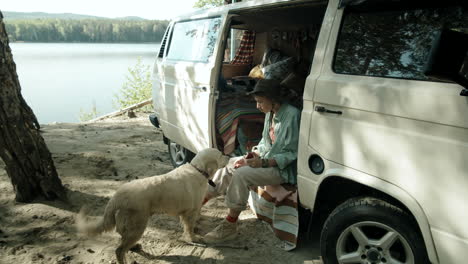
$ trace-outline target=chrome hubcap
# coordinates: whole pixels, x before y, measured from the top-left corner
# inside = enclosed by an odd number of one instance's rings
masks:
[[[186,152],[185,148],[176,143],[172,142],[170,142],[170,154],[172,158],[176,164],[178,166],[182,165],[185,161],[186,157]]]
[[[409,244],[405,238],[391,227],[377,222],[366,221],[354,224],[345,229],[339,237],[337,242],[336,251],[337,260],[341,264],[415,264],[414,259],[414,255]]]

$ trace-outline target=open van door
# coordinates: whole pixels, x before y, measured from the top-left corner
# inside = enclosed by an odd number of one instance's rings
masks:
[[[221,42],[219,35],[222,31],[222,26],[225,22],[225,16],[214,16],[209,18],[175,21],[170,27],[164,38],[161,49],[162,53],[158,59],[155,66],[154,103],[159,122],[164,134],[169,140],[169,144],[177,144],[178,149],[187,149],[195,153],[204,148],[211,147],[211,126],[209,122],[214,110],[216,78],[211,78],[216,75],[215,64],[219,46]],[[171,158],[174,159],[172,151],[170,148]],[[184,160],[179,164],[173,165],[180,165],[188,160]]]

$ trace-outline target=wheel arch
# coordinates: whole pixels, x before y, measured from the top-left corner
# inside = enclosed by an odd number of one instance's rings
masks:
[[[397,186],[372,176],[366,176],[369,178],[353,178],[336,175],[331,175],[321,179],[318,183],[317,195],[314,204],[314,212],[318,212],[327,216],[338,206],[350,198],[362,196],[368,196],[380,199],[400,208],[409,214],[413,218],[419,229],[424,241],[427,253],[431,263],[439,263],[428,220],[424,211],[416,200],[406,192]]]
[[[195,155],[196,154],[192,152],[188,149],[182,146],[176,142],[171,141],[170,139],[166,138],[167,142],[168,152],[172,165],[176,168],[186,163],[188,163],[192,160]]]

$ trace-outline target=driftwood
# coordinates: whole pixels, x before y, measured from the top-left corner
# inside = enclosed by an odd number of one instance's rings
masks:
[[[10,178],[16,194],[15,201],[24,202],[29,202],[41,196],[47,199],[53,199],[60,198],[66,200],[66,192],[59,178],[50,152],[39,130],[39,125],[35,116],[32,110],[26,103],[21,94],[21,89],[11,51],[8,38],[3,21],[2,13],[0,11],[0,156],[5,164],[7,173]]]
[[[94,122],[108,118],[118,116],[126,113],[135,109],[136,109],[140,108],[144,106],[152,103],[152,99],[148,99],[138,103],[119,110],[110,113],[93,119],[86,122],[90,123]]]

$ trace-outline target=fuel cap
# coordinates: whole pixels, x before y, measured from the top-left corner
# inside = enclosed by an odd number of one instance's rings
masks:
[[[320,174],[324,171],[324,163],[322,158],[318,155],[315,154],[311,156],[310,157],[308,161],[308,162],[310,170],[315,174],[319,175]]]

